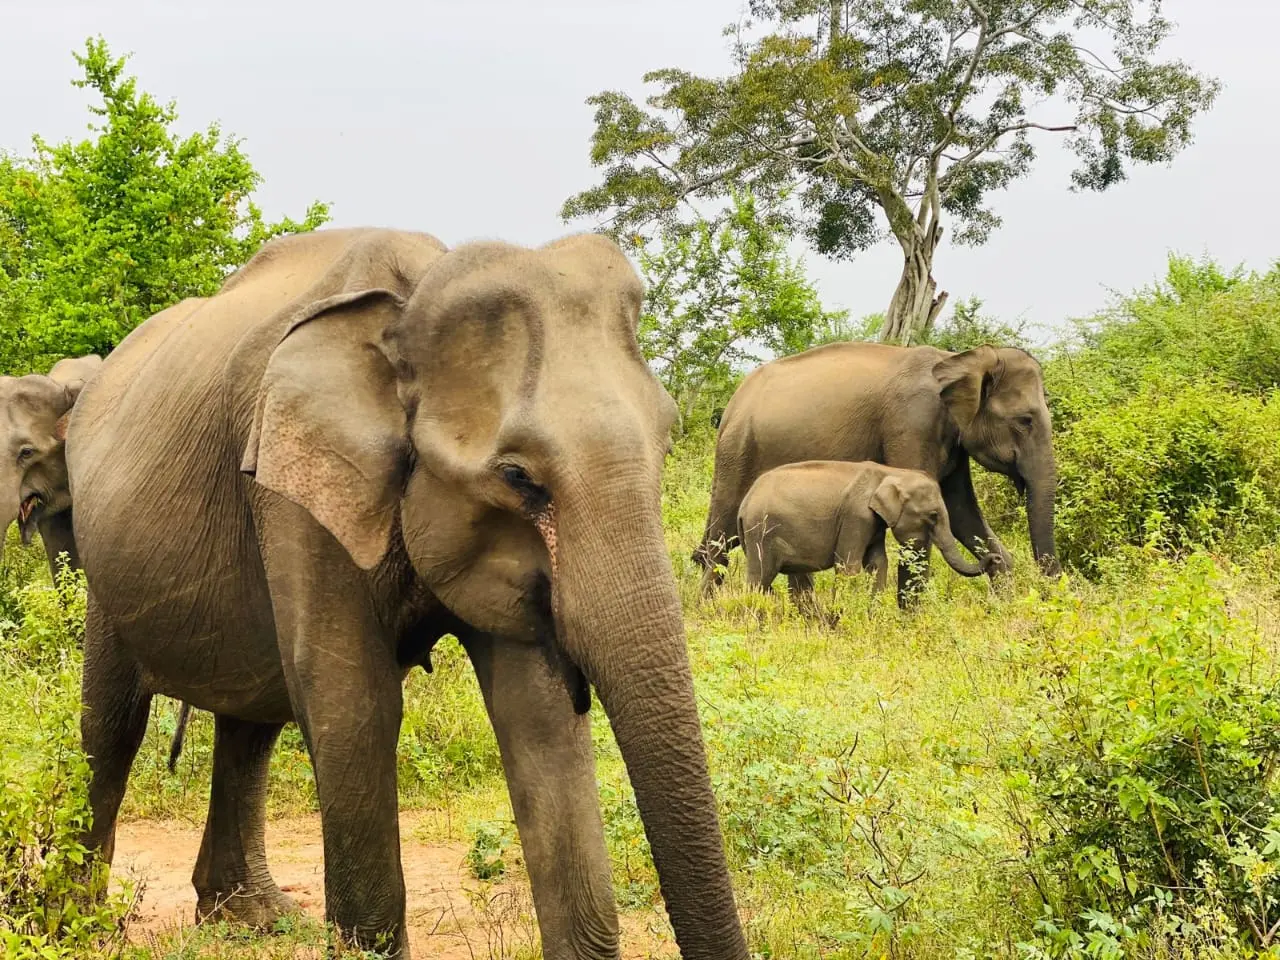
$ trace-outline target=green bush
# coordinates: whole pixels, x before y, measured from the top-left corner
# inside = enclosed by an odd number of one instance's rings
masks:
[[[1088,573],[1097,572],[1100,561],[1124,548],[1151,544],[1178,552],[1196,546],[1221,546],[1243,554],[1280,538],[1280,405],[1273,398],[1234,393],[1215,385],[1200,383],[1168,388],[1154,383],[1118,405],[1098,408],[1061,431],[1055,441],[1059,472],[1058,543],[1063,558]]]
[[[1077,403],[1091,409],[1100,400],[1119,399],[1140,391],[1146,383],[1212,381],[1235,393],[1266,394],[1280,387],[1280,265],[1265,275],[1247,275],[1240,269],[1225,274],[1215,263],[1170,256],[1165,279],[1149,289],[1119,300],[1111,309],[1077,324],[1075,334],[1045,371],[1051,398],[1059,402],[1058,412],[1069,420]]]
[[[507,873],[509,860],[515,841],[514,823],[480,823],[473,827],[471,844],[468,850],[466,861],[470,872],[476,879],[484,881],[495,881],[500,879]]]
[[[6,710],[0,722],[0,939],[5,957],[26,960],[82,957],[92,951],[120,944],[130,905],[127,895],[101,896],[101,873],[95,871],[80,838],[90,824],[88,761],[80,750],[79,720],[80,638],[82,633],[85,591],[81,575],[61,576],[58,588],[36,580],[21,587],[5,602],[20,612],[19,623],[8,622],[0,632],[0,702],[23,707]]]
[[[1039,721],[1012,752],[1013,786],[1035,814],[1020,818],[1046,907],[1033,956],[1129,956],[1175,936],[1181,943],[1235,942],[1261,951],[1276,947],[1280,923],[1280,801],[1272,781],[1280,756],[1280,683],[1271,664],[1260,659],[1259,637],[1240,618],[1232,617],[1211,561],[1199,554],[1180,567],[1161,566],[1156,587],[1143,599],[1120,605],[1101,624],[1082,611],[1079,599],[1063,591],[1044,609],[1042,638],[1028,657],[1040,657],[1042,702]]]

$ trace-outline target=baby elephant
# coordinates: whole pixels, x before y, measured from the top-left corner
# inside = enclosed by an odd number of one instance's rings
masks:
[[[938,483],[922,472],[885,466],[874,462],[806,461],[780,466],[761,475],[750,488],[738,512],[738,534],[747,559],[748,585],[767,591],[779,573],[787,574],[794,599],[810,604],[814,572],[837,567],[851,574],[867,568],[875,572],[875,592],[885,587],[887,568],[885,529],[891,529],[899,543],[926,556],[934,540],[951,568],[968,578],[982,575],[993,558],[978,564],[964,558],[950,530],[949,518]],[[899,606],[906,606],[910,598],[900,587]]]

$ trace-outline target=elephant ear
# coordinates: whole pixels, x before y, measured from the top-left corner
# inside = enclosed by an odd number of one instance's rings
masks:
[[[891,528],[895,526],[900,518],[906,501],[906,495],[900,482],[897,478],[891,476],[884,479],[875,490],[870,501],[871,508]]]
[[[388,547],[407,465],[406,418],[397,396],[395,370],[381,348],[383,332],[396,320],[404,304],[397,295],[382,288],[341,294],[307,304],[292,319],[268,361],[260,384],[253,423],[240,468],[258,483],[302,507],[341,543],[361,569],[371,569],[382,559]]]
[[[72,408],[84,386],[95,376],[103,363],[102,358],[94,353],[77,358],[66,358],[57,362],[48,374],[49,379],[63,388],[63,398],[65,406],[54,426],[54,438],[60,441],[65,440],[67,427]]]
[[[940,388],[940,395],[962,433],[967,431],[1004,374],[1004,363],[994,348],[984,345],[974,349],[947,357],[934,365],[932,373]]]

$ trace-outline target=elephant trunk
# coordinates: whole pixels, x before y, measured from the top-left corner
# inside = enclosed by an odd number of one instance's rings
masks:
[[[1061,570],[1057,557],[1054,534],[1054,514],[1056,490],[1056,472],[1051,452],[1041,460],[1044,465],[1023,474],[1026,484],[1028,527],[1033,552],[1044,574],[1055,577]]]
[[[747,952],[726,863],[687,654],[682,613],[660,523],[657,483],[615,483],[577,498],[556,498],[557,547],[554,602],[564,649],[592,683],[608,717],[628,771],[681,954],[689,960],[745,960]]]
[[[962,576],[969,577],[977,577],[983,573],[983,567],[977,563],[965,558],[961,552],[959,544],[945,524],[939,524],[934,532],[934,540],[941,554],[951,568]]]

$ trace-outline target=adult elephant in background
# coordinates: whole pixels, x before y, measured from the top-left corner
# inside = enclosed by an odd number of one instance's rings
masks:
[[[972,483],[970,460],[1009,477],[1026,500],[1032,548],[1044,572],[1058,571],[1053,528],[1056,475],[1049,414],[1040,365],[1024,350],[983,346],[958,354],[932,348],[844,342],[826,345],[767,363],[747,376],[726,407],[718,433],[711,503],[704,536],[693,557],[704,566],[703,591],[708,592],[722,581],[728,551],[739,544],[736,523],[739,506],[757,476],[778,466],[805,460],[870,460],[896,467],[920,470],[939,481],[955,538],[977,554],[994,553],[1001,561],[991,566],[992,575],[1011,564],[1010,557],[982,515]],[[899,594],[913,586],[907,567],[899,564]]]
[[[71,411],[83,388],[101,368],[102,360],[96,354],[59,360],[47,375],[33,374],[20,377],[0,376],[0,455],[4,461],[0,473],[0,487],[8,501],[5,526],[17,522],[23,543],[29,545],[36,531],[40,533],[53,577],[57,578],[59,554],[65,554],[72,569],[81,568],[72,532],[71,498],[65,456],[65,440]]]
[[[216,913],[263,926],[293,907],[266,870],[263,837],[268,760],[283,723],[298,722],[313,762],[322,817],[326,915],[353,941],[407,956],[397,814],[396,755],[404,676],[445,632],[459,636],[474,665],[500,747],[547,958],[618,957],[618,926],[596,789],[588,710],[593,685],[609,718],[633,784],[677,940],[685,958],[746,958],[746,947],[733,901],[689,669],[680,606],[660,523],[660,477],[675,406],[644,363],[635,338],[643,287],[618,247],[598,236],[573,237],[536,250],[486,242],[448,251],[429,235],[336,229],[272,241],[205,303],[184,303],[145,322],[118,347],[76,406],[68,455],[76,504],[75,531],[90,584],[82,734],[92,764],[90,845],[110,859],[116,814],[155,692],[181,698],[216,715],[211,805],[193,878],[201,917]]]

